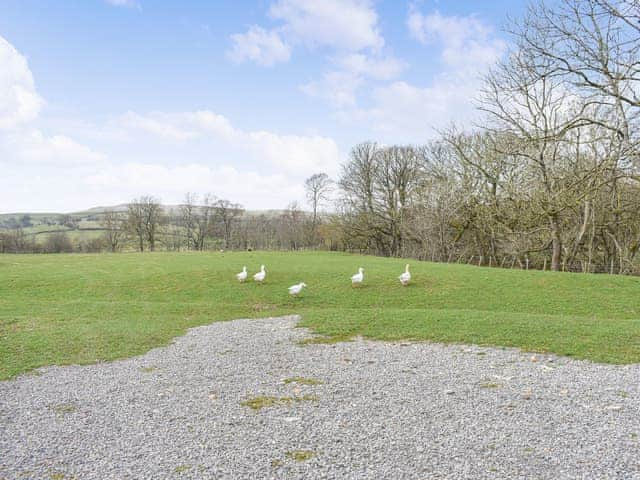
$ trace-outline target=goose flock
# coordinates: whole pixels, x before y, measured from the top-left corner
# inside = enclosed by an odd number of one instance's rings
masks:
[[[364,268],[359,267],[358,272],[351,276],[351,281],[352,287],[356,287],[362,284],[364,280]],[[409,270],[410,265],[406,263],[405,270],[398,278],[402,286],[407,286],[411,280],[411,274]],[[303,282],[288,287],[289,294],[293,296],[298,296],[307,285]],[[265,265],[261,265],[260,271],[253,275],[254,281],[260,284],[262,284],[266,278],[266,273]],[[245,282],[248,277],[247,267],[244,265],[242,271],[236,274],[236,279],[241,283]]]

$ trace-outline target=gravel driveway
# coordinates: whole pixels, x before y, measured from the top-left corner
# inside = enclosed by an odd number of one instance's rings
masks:
[[[640,478],[640,366],[608,366],[516,351],[454,345],[359,341],[335,344],[299,344],[311,333],[295,327],[296,317],[222,322],[190,330],[171,345],[128,360],[88,366],[52,367],[0,384],[0,479],[189,479],[300,479],[304,478],[359,479],[511,478],[562,479]]]

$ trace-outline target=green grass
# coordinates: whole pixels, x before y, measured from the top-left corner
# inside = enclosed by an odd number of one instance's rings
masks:
[[[298,377],[292,377],[284,379],[283,383],[288,384],[294,383],[300,385],[309,385],[311,386],[316,385],[320,385],[324,383],[322,380],[312,378]]]
[[[529,351],[549,352],[601,362],[616,363],[640,362],[640,278],[494,269],[411,261],[414,282],[404,289],[395,278],[404,270],[405,260],[368,257],[336,253],[187,253],[67,255],[0,255],[0,378],[7,378],[43,365],[92,362],[132,356],[167,343],[190,327],[221,320],[298,313],[304,318],[301,324],[328,338],[343,340],[359,335],[384,340],[407,339],[519,347]],[[254,273],[263,262],[269,272],[264,285],[235,283],[234,275],[244,264]],[[365,284],[352,290],[348,277],[360,266],[365,267]],[[286,287],[303,280],[309,285],[298,298],[289,297]]]

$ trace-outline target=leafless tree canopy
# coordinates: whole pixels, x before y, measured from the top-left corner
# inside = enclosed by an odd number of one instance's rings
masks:
[[[483,264],[591,271],[636,272],[635,258],[640,245],[639,133],[640,97],[640,3],[634,0],[562,0],[554,3],[534,2],[524,17],[511,23],[512,49],[487,77],[477,105],[483,116],[479,126],[452,127],[426,147],[379,147],[369,142],[355,147],[341,177],[343,239],[348,247],[389,255],[410,255],[442,261],[461,261]]]
[[[241,205],[225,200],[217,200],[213,206],[216,217],[218,218],[222,228],[225,248],[230,248],[231,244],[233,229],[238,219],[244,214],[244,210]]]
[[[214,219],[216,200],[212,194],[205,194],[202,198],[197,194],[191,193],[187,193],[183,204],[179,206],[180,225],[183,227],[186,240],[186,248],[202,251],[206,249],[207,243],[207,239],[211,237],[213,233]]]
[[[312,216],[310,228],[309,240],[310,244],[316,242],[319,217],[318,216],[319,210],[329,199],[329,195],[332,188],[332,181],[326,173],[316,173],[305,180],[305,191],[308,203],[311,207],[312,211]]]
[[[104,239],[110,251],[115,252],[119,251],[122,246],[123,241],[127,233],[127,218],[123,213],[115,211],[106,211],[102,217],[101,224],[104,229]]]
[[[164,214],[162,206],[159,200],[150,196],[142,196],[129,204],[127,210],[127,227],[129,231],[137,240],[139,251],[144,251],[146,245],[150,251],[155,251],[160,226],[164,219]]]

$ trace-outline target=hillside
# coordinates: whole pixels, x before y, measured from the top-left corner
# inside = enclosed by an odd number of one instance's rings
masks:
[[[632,277],[508,270],[412,261],[413,283],[404,289],[396,279],[404,268],[404,260],[331,253],[287,253],[245,252],[241,253],[171,253],[100,255],[0,256],[0,378],[7,378],[43,365],[93,362],[140,354],[184,333],[186,328],[221,320],[298,313],[304,318],[302,324],[335,341],[360,336],[386,340],[407,339],[517,347],[530,351],[543,351],[601,362],[620,363],[640,362],[640,279]],[[252,273],[264,262],[268,273],[265,285],[236,283],[233,275],[246,264]],[[348,277],[361,266],[365,268],[364,286],[352,289]],[[289,297],[286,287],[303,280],[309,285],[300,298]]]
[[[0,214],[0,234],[4,231],[10,231],[20,228],[26,237],[40,245],[44,244],[51,234],[66,233],[74,246],[88,244],[93,240],[100,238],[106,232],[102,222],[105,212],[126,212],[127,208],[126,204],[111,206],[100,206],[81,211],[65,213],[53,213],[21,212]],[[263,215],[269,218],[277,217],[283,210],[246,210],[242,216],[246,219]],[[176,218],[179,214],[179,205],[163,205],[163,209],[170,219],[170,224],[178,226]],[[135,242],[129,242],[129,248],[135,250]]]

